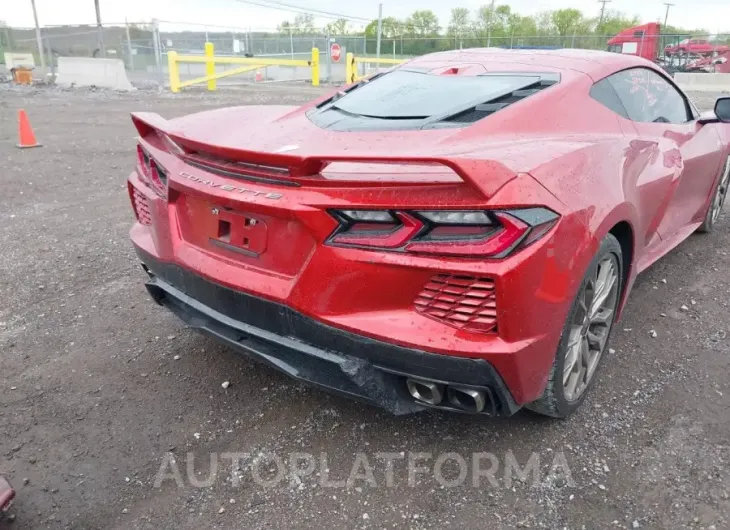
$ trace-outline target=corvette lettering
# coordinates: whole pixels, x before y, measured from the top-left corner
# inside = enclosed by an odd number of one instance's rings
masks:
[[[236,187],[228,185],[224,185],[210,180],[201,178],[186,172],[180,172],[179,175],[184,178],[201,184],[215,188],[218,188],[224,191],[235,192],[243,194],[250,194],[254,196],[274,200],[282,199],[283,195],[276,193],[271,193],[245,188]]]

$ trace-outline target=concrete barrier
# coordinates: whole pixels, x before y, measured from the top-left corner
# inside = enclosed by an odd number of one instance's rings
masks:
[[[73,85],[81,87],[93,86],[117,90],[130,91],[134,89],[127,76],[123,61],[116,59],[77,57],[59,57],[56,83],[61,86],[69,86]]]
[[[730,92],[730,73],[683,73],[679,72],[674,75],[674,80],[683,90],[688,91],[713,92]]]

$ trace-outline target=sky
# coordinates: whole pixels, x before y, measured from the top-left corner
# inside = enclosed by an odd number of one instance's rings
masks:
[[[102,22],[121,23],[127,18],[130,22],[148,22],[154,18],[166,22],[161,24],[161,29],[171,31],[207,25],[234,29],[273,29],[283,21],[295,17],[290,11],[260,7],[240,0],[100,0]],[[361,0],[354,2],[339,0],[274,0],[285,4],[366,19],[376,19],[378,12],[378,3],[383,2],[383,16],[405,18],[416,9],[430,9],[437,14],[441,26],[448,26],[451,7],[465,7],[475,10],[490,0],[454,0],[448,3],[441,0]],[[703,28],[715,33],[730,33],[730,0],[668,0],[675,4],[669,11],[669,23],[689,27]],[[36,0],[40,25],[95,24],[94,0]],[[602,4],[595,0],[497,0],[497,5],[505,3],[511,5],[514,11],[524,15],[568,7],[578,8],[589,16],[597,16]],[[605,8],[639,16],[642,22],[664,21],[665,0],[610,0]],[[33,27],[31,0],[0,0],[0,20],[16,27]],[[323,26],[333,18],[317,18],[316,25]],[[367,22],[353,21],[354,27]],[[265,0],[247,0],[256,3],[261,3]]]

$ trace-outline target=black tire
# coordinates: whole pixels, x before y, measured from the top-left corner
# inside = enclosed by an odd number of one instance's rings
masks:
[[[696,232],[701,233],[711,233],[719,216],[715,217],[713,208],[718,194],[723,194],[721,199],[720,214],[728,191],[728,173],[730,173],[730,160],[729,158],[725,165],[716,185],[703,222],[701,226],[697,228]]]
[[[622,254],[622,250],[618,241],[612,234],[608,234],[603,240],[601,245],[590,264],[568,314],[547,385],[541,397],[524,406],[528,409],[540,414],[556,418],[565,418],[578,409],[585,399],[594,381],[607,352],[616,312],[621,296],[624,282]],[[566,398],[563,382],[563,372],[569,341],[570,331],[584,295],[589,279],[593,277],[600,263],[612,254],[615,256],[618,269],[618,294],[612,317],[608,328],[606,340],[596,368],[585,389],[575,400],[569,402]]]

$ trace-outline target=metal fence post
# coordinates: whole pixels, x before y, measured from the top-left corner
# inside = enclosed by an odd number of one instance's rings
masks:
[[[42,68],[45,68],[45,55],[43,47],[43,40],[41,30],[39,25],[37,13],[35,4],[35,0],[31,0],[32,9],[35,23],[36,40],[37,44],[40,63]]]
[[[326,42],[325,51],[327,59],[327,82],[329,85],[332,81],[332,71],[331,48],[331,44],[332,46],[331,40],[333,40],[328,33],[326,37]]]
[[[382,2],[379,6],[378,16],[377,33],[376,52],[376,56],[379,60],[380,56],[381,47],[382,27]]]
[[[127,45],[129,58],[129,69],[134,71],[134,63],[133,50],[130,36],[129,25],[125,18],[125,25]]]
[[[161,46],[159,32],[159,25],[156,19],[152,21],[153,29],[153,45],[155,58],[156,72],[156,76],[160,84],[161,89],[164,85],[164,79],[161,61]]]
[[[45,47],[48,53],[48,63],[50,70],[50,82],[55,83],[56,74],[53,53],[52,44],[49,35],[45,35]]]
[[[211,77],[215,75],[214,48],[214,44],[211,42],[206,42],[204,47],[206,59],[207,59],[205,65],[206,76]],[[216,91],[216,79],[209,79],[207,85],[208,91]]]
[[[106,57],[106,51],[104,42],[103,29],[101,18],[99,0],[95,0],[94,5],[95,3],[96,19],[97,23],[98,39],[99,52],[101,57],[104,58]]]

